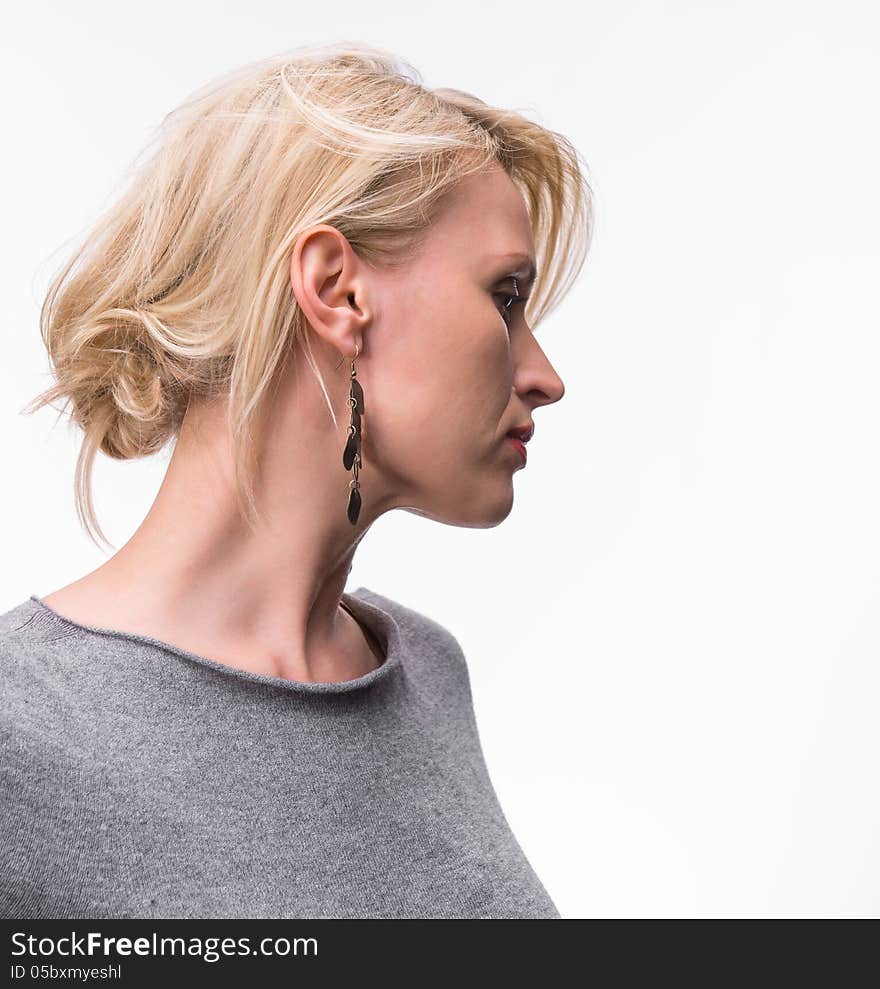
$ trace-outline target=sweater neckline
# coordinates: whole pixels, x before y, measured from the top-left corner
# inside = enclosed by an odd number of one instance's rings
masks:
[[[402,664],[402,639],[400,627],[391,611],[377,603],[378,594],[362,586],[351,592],[342,592],[342,604],[366,627],[365,631],[375,637],[383,648],[386,658],[378,667],[359,677],[337,682],[315,682],[299,681],[250,671],[211,659],[151,636],[81,623],[64,616],[45,603],[34,593],[30,598],[47,619],[52,620],[67,628],[77,629],[86,633],[143,643],[182,657],[194,663],[222,673],[235,680],[270,686],[292,693],[319,694],[336,694],[357,691],[391,677]]]

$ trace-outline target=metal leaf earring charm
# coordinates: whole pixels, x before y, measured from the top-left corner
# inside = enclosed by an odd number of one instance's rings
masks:
[[[360,352],[356,343],[356,352],[350,363],[350,394],[348,399],[351,415],[348,436],[343,453],[343,466],[354,473],[349,485],[349,496],[347,508],[347,516],[352,526],[357,523],[361,506],[361,500],[358,477],[362,462],[361,416],[364,412],[364,399],[362,387],[356,376],[355,362]]]

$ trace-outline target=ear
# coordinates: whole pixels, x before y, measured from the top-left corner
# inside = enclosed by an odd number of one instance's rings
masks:
[[[369,307],[364,304],[367,292],[366,268],[344,235],[335,227],[320,223],[305,230],[296,241],[290,261],[290,279],[293,293],[311,328],[336,351],[348,357],[354,357],[356,346],[362,354],[364,347],[363,339],[364,331],[370,320]]]

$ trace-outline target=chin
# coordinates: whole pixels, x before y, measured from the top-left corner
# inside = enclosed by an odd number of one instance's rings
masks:
[[[513,486],[508,481],[507,490],[492,500],[488,500],[483,492],[481,497],[473,499],[460,499],[454,504],[437,505],[428,507],[405,506],[403,510],[449,525],[458,527],[486,529],[498,526],[510,515],[513,505]]]

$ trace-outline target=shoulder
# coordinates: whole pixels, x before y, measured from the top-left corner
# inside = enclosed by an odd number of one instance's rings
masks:
[[[411,636],[416,636],[424,643],[436,646],[454,653],[456,657],[464,661],[464,652],[458,640],[448,627],[427,613],[388,596],[361,586],[354,592],[355,596],[392,616],[403,633]]]
[[[0,804],[3,808],[2,820],[6,843],[13,830],[15,811],[24,809],[31,800],[29,794],[34,781],[47,775],[40,771],[45,768],[47,747],[46,726],[54,722],[51,677],[45,678],[45,667],[40,658],[40,637],[28,634],[36,615],[31,602],[25,601],[0,615],[0,735]]]
[[[421,633],[444,641],[448,644],[454,643],[457,649],[461,649],[453,634],[448,627],[425,611],[419,610],[398,600],[367,588],[361,587],[355,592],[358,597],[383,607],[394,614],[396,620],[408,630],[417,630]]]
[[[425,611],[417,609],[398,600],[361,586],[354,592],[354,596],[381,612],[386,618],[394,620],[409,662],[428,666],[434,671],[445,670],[462,682],[469,694],[470,690],[468,663],[465,653],[457,637],[443,622]]]
[[[81,740],[73,722],[76,706],[65,686],[59,659],[64,647],[58,640],[59,630],[41,627],[39,613],[27,601],[0,615],[0,829],[0,871],[5,879],[0,885],[0,918],[34,916],[39,904],[33,897],[44,888],[49,889],[58,884],[58,874],[48,875],[59,847],[70,849],[75,822],[84,803],[79,797],[92,773],[81,757]]]
[[[78,667],[75,629],[60,623],[30,598],[0,614],[0,732],[4,746],[26,739],[64,740],[77,698],[69,671]]]
[[[101,716],[106,679],[89,659],[91,649],[75,627],[60,621],[30,598],[0,615],[0,800],[0,806],[12,800],[13,794],[26,794],[30,788],[56,784],[60,774],[66,774],[70,766],[76,767],[81,756],[91,750],[90,729]]]
[[[32,601],[25,601],[0,614],[0,678],[3,688],[0,694],[0,714],[5,725],[13,713],[32,700],[39,681],[39,661],[37,656],[44,637],[38,632],[39,614]]]

